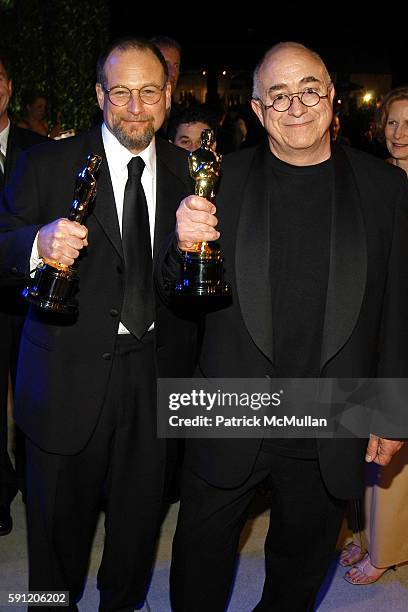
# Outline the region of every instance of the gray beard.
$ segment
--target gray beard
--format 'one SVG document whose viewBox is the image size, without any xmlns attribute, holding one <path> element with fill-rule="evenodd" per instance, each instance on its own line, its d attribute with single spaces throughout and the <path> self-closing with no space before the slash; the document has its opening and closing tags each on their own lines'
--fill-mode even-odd
<svg viewBox="0 0 408 612">
<path fill-rule="evenodd" d="M 146 148 L 151 142 L 155 134 L 155 132 L 152 124 L 150 123 L 146 129 L 142 134 L 138 133 L 133 136 L 127 133 L 119 126 L 113 126 L 112 131 L 115 136 L 120 143 L 129 150 L 142 150 Z"/>
</svg>

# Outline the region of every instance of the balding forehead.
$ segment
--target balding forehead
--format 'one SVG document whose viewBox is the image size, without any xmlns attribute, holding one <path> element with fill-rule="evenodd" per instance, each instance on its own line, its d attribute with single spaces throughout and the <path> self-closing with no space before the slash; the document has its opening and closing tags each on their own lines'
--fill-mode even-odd
<svg viewBox="0 0 408 612">
<path fill-rule="evenodd" d="M 123 61 L 132 61 L 136 66 L 143 58 L 148 58 L 153 60 L 157 63 L 159 67 L 163 68 L 161 63 L 157 56 L 148 48 L 128 48 L 122 49 L 119 47 L 113 49 L 107 58 L 105 64 L 105 68 L 108 66 L 114 66 Z"/>
<path fill-rule="evenodd" d="M 296 73 L 300 80 L 309 82 L 318 81 L 324 83 L 330 79 L 327 69 L 320 57 L 316 54 L 303 46 L 292 44 L 284 44 L 271 49 L 265 56 L 259 71 L 259 76 L 263 82 L 265 78 L 270 82 L 266 85 L 283 85 L 286 80 L 291 80 Z"/>
</svg>

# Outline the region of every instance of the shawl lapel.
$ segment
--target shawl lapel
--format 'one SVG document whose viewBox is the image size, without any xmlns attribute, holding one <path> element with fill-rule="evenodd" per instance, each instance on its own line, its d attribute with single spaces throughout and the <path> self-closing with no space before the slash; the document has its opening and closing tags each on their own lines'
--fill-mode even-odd
<svg viewBox="0 0 408 612">
<path fill-rule="evenodd" d="M 267 168 L 267 152 L 264 146 L 260 146 L 253 158 L 244 192 L 242 206 L 238 226 L 235 258 L 237 291 L 241 310 L 244 321 L 251 336 L 258 347 L 270 361 L 273 361 L 272 322 L 272 301 L 270 275 L 270 208 L 267 187 L 268 183 Z"/>
<path fill-rule="evenodd" d="M 332 213 L 331 244 L 330 251 L 330 263 L 322 346 L 321 361 L 321 369 L 344 345 L 352 333 L 357 321 L 360 311 L 365 290 L 367 270 L 367 250 L 365 230 L 360 204 L 360 195 L 354 177 L 353 171 L 342 148 L 333 147 L 334 181 L 334 203 Z"/>
<path fill-rule="evenodd" d="M 321 357 L 321 369 L 342 348 L 350 336 L 357 322 L 365 290 L 367 266 L 367 251 L 364 225 L 359 202 L 360 197 L 351 167 L 342 149 L 333 148 L 334 177 L 334 194 L 332 210 L 330 261 Z M 270 202 L 265 187 L 268 183 L 267 168 L 267 152 L 260 146 L 253 159 L 244 192 L 237 234 L 236 253 L 236 280 L 238 297 L 243 318 L 252 339 L 269 360 L 273 363 L 273 332 L 270 257 Z"/>
</svg>

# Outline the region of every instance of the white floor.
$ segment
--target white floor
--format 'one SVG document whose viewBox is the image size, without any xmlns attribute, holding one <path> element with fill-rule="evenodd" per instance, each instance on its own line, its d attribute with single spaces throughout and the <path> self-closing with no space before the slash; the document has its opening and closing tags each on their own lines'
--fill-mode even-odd
<svg viewBox="0 0 408 612">
<path fill-rule="evenodd" d="M 395 572 L 389 572 L 377 584 L 359 587 L 348 584 L 343 580 L 344 568 L 334 564 L 332 574 L 328 579 L 322 590 L 322 600 L 318 608 L 319 612 L 335 611 L 340 612 L 356 611 L 361 612 L 408 612 L 408 566 L 401 567 Z M 263 543 L 269 515 L 265 512 L 248 522 L 243 538 L 239 567 L 228 612 L 250 612 L 257 602 L 261 593 L 263 578 Z M 20 494 L 13 504 L 14 529 L 10 535 L 0 538 L 0 591 L 27 590 L 27 572 L 24 509 Z M 164 522 L 158 549 L 157 559 L 148 598 L 152 612 L 170 612 L 168 597 L 168 578 L 171 544 L 177 513 L 177 505 L 173 505 Z M 98 605 L 98 595 L 95 584 L 95 578 L 103 544 L 103 526 L 101 521 L 96 533 L 87 586 L 82 600 L 79 606 L 81 612 L 96 612 Z M 22 606 L 0 606 L 0 611 L 25 610 Z"/>
</svg>

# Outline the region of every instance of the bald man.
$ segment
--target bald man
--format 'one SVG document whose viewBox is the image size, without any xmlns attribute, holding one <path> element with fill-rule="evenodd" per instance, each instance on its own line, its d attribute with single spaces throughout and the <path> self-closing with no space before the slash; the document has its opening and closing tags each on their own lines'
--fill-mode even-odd
<svg viewBox="0 0 408 612">
<path fill-rule="evenodd" d="M 255 70 L 252 107 L 268 136 L 266 144 L 228 156 L 224 163 L 216 206 L 195 195 L 182 200 L 177 213 L 177 248 L 188 250 L 194 242 L 220 240 L 228 279 L 232 285 L 232 301 L 206 315 L 199 359 L 200 372 L 207 378 L 305 378 L 406 377 L 408 373 L 408 280 L 403 268 L 408 256 L 408 197 L 406 176 L 376 159 L 346 147 L 337 147 L 329 142 L 334 88 L 324 63 L 316 53 L 296 43 L 281 43 L 268 51 Z M 307 612 L 314 609 L 316 595 L 331 562 L 347 499 L 360 497 L 363 490 L 364 459 L 386 465 L 402 443 L 373 436 L 370 441 L 359 439 L 187 439 L 179 520 L 174 543 L 171 576 L 172 601 L 174 612 L 223 612 L 227 607 L 241 531 L 258 484 L 268 477 L 272 483 L 271 520 L 265 544 L 266 574 L 262 596 L 255 611 Z M 176 244 L 168 252 L 161 271 L 171 281 L 177 252 Z"/>
</svg>

